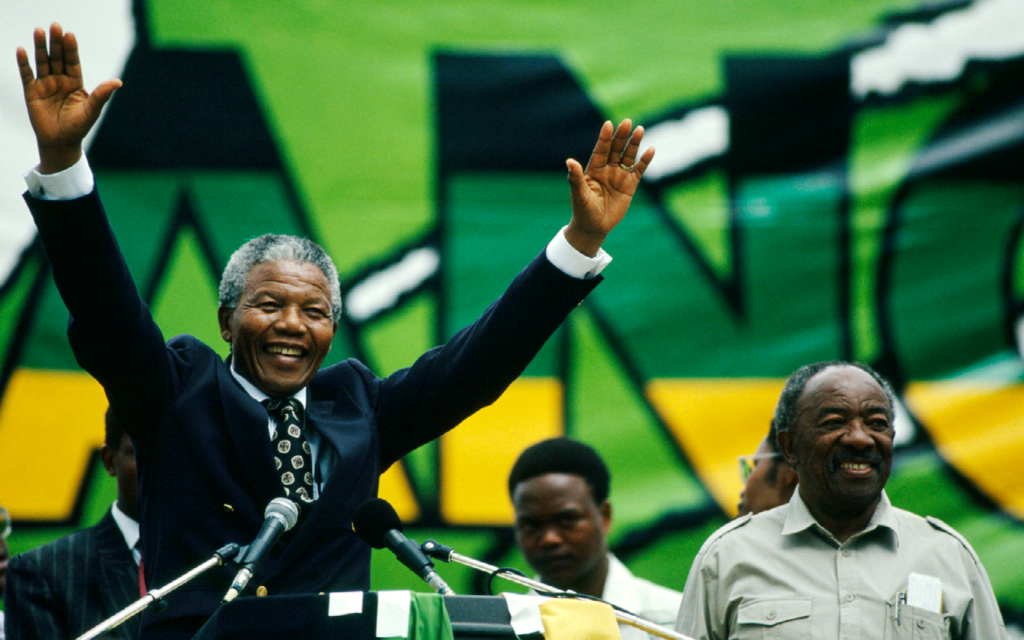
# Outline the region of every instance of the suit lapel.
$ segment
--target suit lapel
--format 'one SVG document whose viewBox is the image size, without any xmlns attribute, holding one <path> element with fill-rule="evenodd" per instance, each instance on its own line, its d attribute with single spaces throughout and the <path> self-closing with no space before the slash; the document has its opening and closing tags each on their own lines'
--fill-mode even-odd
<svg viewBox="0 0 1024 640">
<path fill-rule="evenodd" d="M 109 511 L 94 528 L 96 548 L 99 561 L 99 584 L 105 608 L 104 617 L 112 615 L 139 598 L 139 592 L 137 567 L 123 536 L 110 511 Z"/>
<path fill-rule="evenodd" d="M 217 367 L 218 384 L 225 414 L 225 418 L 235 450 L 257 503 L 264 505 L 282 493 L 274 468 L 273 456 L 269 435 L 267 430 L 268 418 L 265 408 L 248 394 L 233 378 L 228 366 Z"/>
</svg>

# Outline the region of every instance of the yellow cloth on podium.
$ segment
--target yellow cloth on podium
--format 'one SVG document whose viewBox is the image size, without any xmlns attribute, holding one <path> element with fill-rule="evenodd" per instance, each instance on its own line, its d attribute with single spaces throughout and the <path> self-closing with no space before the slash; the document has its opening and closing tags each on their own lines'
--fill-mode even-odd
<svg viewBox="0 0 1024 640">
<path fill-rule="evenodd" d="M 622 640 L 612 607 L 606 604 L 592 601 L 563 598 L 555 598 L 544 602 L 539 607 L 545 631 L 545 640 Z"/>
</svg>

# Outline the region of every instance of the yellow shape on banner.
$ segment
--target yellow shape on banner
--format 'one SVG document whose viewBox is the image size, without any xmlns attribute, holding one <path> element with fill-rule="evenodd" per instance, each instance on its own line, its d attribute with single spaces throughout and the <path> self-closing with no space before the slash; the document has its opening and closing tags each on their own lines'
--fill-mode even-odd
<svg viewBox="0 0 1024 640">
<path fill-rule="evenodd" d="M 730 514 L 734 516 L 742 485 L 739 477 L 737 456 L 753 454 L 762 438 L 767 435 L 776 402 L 784 384 L 782 379 L 739 379 L 656 379 L 647 384 L 646 393 L 649 400 L 671 431 L 702 482 L 717 502 Z"/>
<path fill-rule="evenodd" d="M 396 463 L 381 475 L 379 487 L 379 496 L 393 505 L 400 519 L 407 522 L 420 518 L 420 508 L 411 487 L 403 466 L 399 463 Z"/>
<path fill-rule="evenodd" d="M 91 452 L 102 445 L 104 436 L 104 415 L 108 402 L 100 386 L 90 375 L 80 372 L 22 369 L 14 372 L 0 406 L 0 485 L 3 489 L 2 502 L 16 520 L 62 521 L 70 517 L 84 479 Z M 396 463 L 381 477 L 380 494 L 393 504 L 402 520 L 414 520 L 420 516 L 420 511 L 403 468 Z"/>
<path fill-rule="evenodd" d="M 543 439 L 563 435 L 562 386 L 556 378 L 520 378 L 509 387 L 497 402 L 473 415 L 456 428 L 442 437 L 440 445 L 440 492 L 442 515 L 451 524 L 467 524 L 510 525 L 513 521 L 513 511 L 507 495 L 507 477 L 518 455 L 529 445 Z"/>
<path fill-rule="evenodd" d="M 1024 385 L 993 382 L 942 381 L 938 382 L 916 382 L 908 385 L 904 397 L 907 406 L 924 425 L 941 455 L 981 490 L 1017 518 L 1024 518 L 1024 485 L 1020 481 L 1019 467 L 1024 451 Z"/>
<path fill-rule="evenodd" d="M 87 373 L 19 368 L 13 373 L 0 406 L 0 486 L 3 490 L 2 500 L 14 519 L 60 521 L 69 518 L 85 474 L 91 451 L 102 445 L 104 436 L 104 415 L 108 402 L 100 385 Z"/>
</svg>

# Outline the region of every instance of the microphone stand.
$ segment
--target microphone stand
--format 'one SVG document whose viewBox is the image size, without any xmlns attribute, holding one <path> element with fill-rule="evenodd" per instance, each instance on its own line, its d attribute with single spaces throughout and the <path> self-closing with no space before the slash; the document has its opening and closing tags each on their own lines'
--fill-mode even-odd
<svg viewBox="0 0 1024 640">
<path fill-rule="evenodd" d="M 499 576 L 509 581 L 528 587 L 536 591 L 577 596 L 576 592 L 562 590 L 532 579 L 512 573 L 500 572 L 499 568 L 467 556 L 456 553 L 452 548 L 440 544 L 433 540 L 427 540 L 420 546 L 427 555 L 446 562 L 456 562 L 489 574 Z M 689 637 L 646 620 L 633 614 L 612 607 L 615 617 L 618 621 L 646 632 L 668 640 L 694 640 Z M 593 600 L 605 602 L 595 598 Z"/>
<path fill-rule="evenodd" d="M 211 568 L 222 565 L 239 554 L 241 549 L 237 543 L 230 543 L 215 552 L 213 557 L 161 588 L 157 588 L 150 591 L 139 600 L 99 624 L 81 636 L 76 640 L 91 640 L 110 630 L 143 611 L 151 604 L 155 602 L 162 602 L 162 597 L 182 586 Z"/>
</svg>

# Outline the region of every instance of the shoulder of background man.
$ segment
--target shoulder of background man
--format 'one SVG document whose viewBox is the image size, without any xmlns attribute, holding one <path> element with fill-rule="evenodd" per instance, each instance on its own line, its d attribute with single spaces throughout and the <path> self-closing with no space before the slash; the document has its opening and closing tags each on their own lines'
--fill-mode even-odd
<svg viewBox="0 0 1024 640">
<path fill-rule="evenodd" d="M 902 540 L 904 536 L 913 543 L 939 545 L 946 545 L 949 552 L 958 551 L 965 552 L 973 561 L 977 565 L 981 566 L 981 561 L 968 541 L 952 527 L 938 518 L 931 516 L 920 516 L 911 512 L 891 506 L 895 511 L 900 527 L 899 534 Z"/>
<path fill-rule="evenodd" d="M 748 514 L 737 518 L 722 526 L 709 537 L 702 546 L 697 557 L 699 558 L 707 554 L 712 548 L 724 545 L 730 546 L 735 543 L 742 545 L 744 540 L 752 536 L 757 537 L 776 535 L 780 535 L 788 513 L 790 505 L 786 504 L 767 511 L 756 514 Z"/>
<path fill-rule="evenodd" d="M 59 566 L 66 573 L 66 564 L 85 557 L 90 549 L 94 550 L 95 546 L 91 540 L 95 535 L 97 524 L 77 531 L 35 548 L 21 553 L 11 558 L 9 565 L 10 572 L 8 576 L 18 576 L 23 573 L 31 575 L 33 579 L 49 578 L 56 574 Z"/>
<path fill-rule="evenodd" d="M 609 578 L 617 578 L 633 583 L 635 591 L 642 591 L 648 606 L 671 606 L 674 602 L 674 607 L 677 611 L 682 597 L 682 593 L 665 586 L 657 584 L 646 579 L 635 576 L 615 555 L 609 552 L 609 560 L 613 566 L 618 565 L 618 569 L 609 574 Z"/>
<path fill-rule="evenodd" d="M 980 559 L 968 541 L 958 532 L 949 525 L 935 517 L 926 515 L 925 519 L 932 528 L 948 535 L 955 539 L 970 555 L 976 564 L 981 564 Z"/>
<path fill-rule="evenodd" d="M 603 599 L 654 623 L 671 627 L 676 621 L 682 600 L 682 593 L 635 576 L 615 555 L 609 552 L 610 567 L 602 595 Z"/>
<path fill-rule="evenodd" d="M 671 625 L 677 617 L 682 600 L 683 593 L 638 577 L 634 577 L 635 582 L 634 586 L 642 598 L 642 602 L 639 609 L 636 613 L 657 623 Z"/>
</svg>

